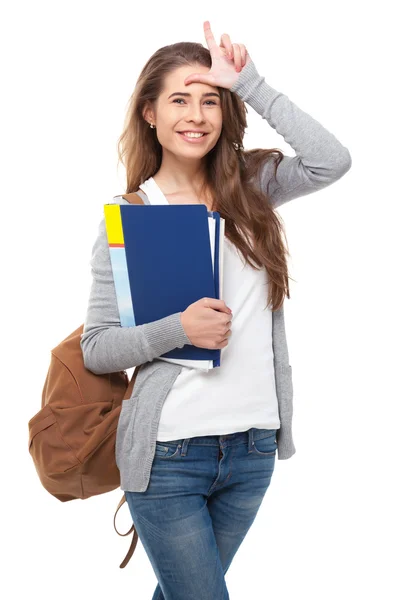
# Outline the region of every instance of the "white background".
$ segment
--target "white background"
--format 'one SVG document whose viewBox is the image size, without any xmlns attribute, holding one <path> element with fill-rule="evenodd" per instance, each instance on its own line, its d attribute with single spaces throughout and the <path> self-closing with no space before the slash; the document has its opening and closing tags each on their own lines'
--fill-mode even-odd
<svg viewBox="0 0 400 600">
<path fill-rule="evenodd" d="M 28 421 L 39 409 L 51 349 L 83 322 L 90 285 L 90 256 L 104 204 L 124 190 L 124 167 L 117 168 L 116 146 L 128 102 L 141 68 L 153 52 L 163 45 L 188 40 L 204 44 L 203 21 L 208 19 L 218 44 L 224 31 L 246 46 L 260 74 L 333 133 L 351 152 L 353 168 L 331 187 L 281 206 L 291 255 L 291 299 L 285 302 L 286 326 L 294 386 L 294 439 L 297 452 L 289 461 L 277 460 L 272 482 L 256 519 L 226 575 L 231 600 L 276 598 L 280 600 L 397 599 L 400 593 L 394 570 L 399 561 L 398 540 L 399 409 L 398 176 L 399 98 L 395 89 L 398 82 L 398 34 L 393 2 L 259 2 L 254 1 L 222 3 L 94 1 L 43 2 L 11 2 L 1 10 L 1 93 L 2 311 L 2 505 L 3 587 L 8 588 L 6 597 L 48 600 L 129 598 L 151 600 L 157 581 L 141 542 L 126 569 L 118 569 L 132 537 L 118 537 L 113 528 L 113 515 L 122 493 L 121 489 L 84 501 L 60 503 L 41 486 L 28 451 Z M 249 106 L 245 148 L 277 146 L 292 157 L 295 151 Z M 117 528 L 127 532 L 132 522 L 126 503 L 118 514 Z"/>
</svg>

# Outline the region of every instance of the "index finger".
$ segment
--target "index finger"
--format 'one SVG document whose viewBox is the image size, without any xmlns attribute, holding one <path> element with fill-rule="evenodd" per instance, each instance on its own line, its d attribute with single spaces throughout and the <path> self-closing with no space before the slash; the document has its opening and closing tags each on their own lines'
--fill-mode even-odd
<svg viewBox="0 0 400 600">
<path fill-rule="evenodd" d="M 209 21 L 204 21 L 203 26 L 204 32 L 207 44 L 209 48 L 211 55 L 214 55 L 219 53 L 219 48 L 213 35 L 211 30 L 210 23 Z"/>
</svg>

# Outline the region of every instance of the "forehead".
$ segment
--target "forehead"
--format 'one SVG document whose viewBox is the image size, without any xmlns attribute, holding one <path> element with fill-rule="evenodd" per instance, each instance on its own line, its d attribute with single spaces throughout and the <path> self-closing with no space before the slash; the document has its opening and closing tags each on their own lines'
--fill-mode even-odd
<svg viewBox="0 0 400 600">
<path fill-rule="evenodd" d="M 191 94 L 201 94 L 210 91 L 218 92 L 218 88 L 208 84 L 198 82 L 194 82 L 188 85 L 184 85 L 185 78 L 194 73 L 209 73 L 209 68 L 202 65 L 190 65 L 179 67 L 165 76 L 163 94 L 167 94 L 175 92 L 187 92 Z"/>
</svg>

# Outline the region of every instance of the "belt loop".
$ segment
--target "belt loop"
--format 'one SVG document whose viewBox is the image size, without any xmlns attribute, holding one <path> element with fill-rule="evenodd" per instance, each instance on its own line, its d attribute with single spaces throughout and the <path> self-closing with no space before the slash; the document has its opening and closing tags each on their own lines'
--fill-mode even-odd
<svg viewBox="0 0 400 600">
<path fill-rule="evenodd" d="M 183 441 L 182 445 L 181 456 L 186 456 L 187 452 L 187 448 L 190 440 L 190 438 L 185 438 Z"/>
<path fill-rule="evenodd" d="M 248 430 L 248 452 L 251 452 L 253 448 L 253 441 L 254 435 L 253 437 L 254 431 L 253 427 Z"/>
</svg>

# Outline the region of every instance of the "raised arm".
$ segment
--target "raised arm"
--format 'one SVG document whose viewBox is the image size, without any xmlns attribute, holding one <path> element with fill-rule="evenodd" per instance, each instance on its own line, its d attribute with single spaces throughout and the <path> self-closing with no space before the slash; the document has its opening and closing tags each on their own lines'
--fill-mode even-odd
<svg viewBox="0 0 400 600">
<path fill-rule="evenodd" d="M 130 368 L 152 360 L 177 347 L 181 348 L 186 344 L 191 344 L 182 326 L 179 312 L 150 323 L 131 327 L 121 327 L 110 258 L 104 217 L 100 222 L 98 235 L 92 250 L 91 267 L 92 281 L 84 327 L 81 337 L 81 345 L 85 367 L 96 374 L 111 373 Z"/>
<path fill-rule="evenodd" d="M 268 193 L 274 206 L 277 207 L 295 198 L 309 194 L 328 186 L 338 180 L 350 169 L 352 162 L 349 150 L 340 143 L 337 138 L 312 117 L 301 109 L 284 94 L 271 87 L 258 72 L 252 60 L 242 69 L 236 82 L 229 89 L 246 102 L 272 126 L 296 152 L 296 157 L 285 156 L 278 166 L 276 178 L 274 176 L 274 162 L 270 159 L 262 168 L 260 180 L 261 189 Z"/>
</svg>

